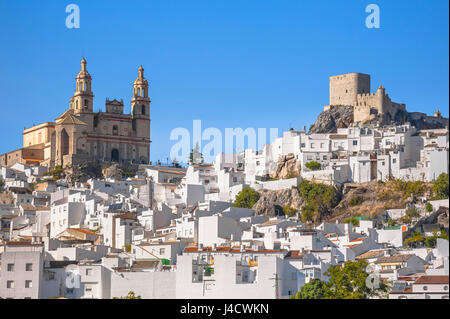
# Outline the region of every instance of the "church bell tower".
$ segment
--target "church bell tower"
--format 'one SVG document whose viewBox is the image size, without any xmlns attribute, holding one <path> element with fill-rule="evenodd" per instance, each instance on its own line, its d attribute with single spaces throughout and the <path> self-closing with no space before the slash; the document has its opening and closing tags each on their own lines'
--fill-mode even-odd
<svg viewBox="0 0 450 319">
<path fill-rule="evenodd" d="M 133 85 L 133 97 L 131 101 L 132 109 L 132 116 L 136 118 L 137 117 L 150 118 L 150 104 L 151 102 L 148 96 L 148 88 L 149 86 L 147 81 L 144 76 L 144 69 L 141 65 L 138 70 L 138 76 Z"/>
<path fill-rule="evenodd" d="M 91 76 L 87 70 L 87 63 L 84 57 L 81 61 L 81 69 L 76 78 L 76 90 L 71 100 L 71 109 L 73 109 L 75 113 L 84 113 L 93 112 L 93 98 L 94 96 L 91 89 L 91 84 L 92 80 Z"/>
</svg>

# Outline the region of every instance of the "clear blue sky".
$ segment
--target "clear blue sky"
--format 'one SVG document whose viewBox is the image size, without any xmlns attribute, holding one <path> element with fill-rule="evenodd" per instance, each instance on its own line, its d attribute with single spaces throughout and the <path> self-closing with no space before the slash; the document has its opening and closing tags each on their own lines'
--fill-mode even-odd
<svg viewBox="0 0 450 319">
<path fill-rule="evenodd" d="M 69 99 L 74 92 L 76 76 L 82 56 L 86 57 L 89 71 L 93 77 L 94 110 L 103 109 L 105 98 L 125 99 L 125 111 L 129 113 L 132 88 L 139 64 L 143 65 L 150 84 L 151 110 L 152 160 L 165 160 L 174 142 L 169 141 L 169 134 L 174 127 L 192 128 L 192 120 L 201 118 L 203 127 L 217 127 L 223 131 L 225 127 L 278 127 L 280 131 L 311 125 L 328 101 L 328 76 L 356 71 L 372 75 L 372 91 L 382 84 L 395 102 L 406 103 L 408 111 L 419 111 L 431 114 L 438 108 L 448 117 L 449 95 L 449 12 L 448 1 L 282 1 L 247 0 L 117 1 L 52 0 L 42 1 L 0 0 L 0 135 L 0 154 L 22 146 L 22 128 L 54 119 L 67 109 Z M 367 29 L 365 7 L 371 3 L 379 4 L 381 14 L 381 29 Z M 67 29 L 65 7 L 72 2 L 80 6 L 81 29 Z"/>
</svg>

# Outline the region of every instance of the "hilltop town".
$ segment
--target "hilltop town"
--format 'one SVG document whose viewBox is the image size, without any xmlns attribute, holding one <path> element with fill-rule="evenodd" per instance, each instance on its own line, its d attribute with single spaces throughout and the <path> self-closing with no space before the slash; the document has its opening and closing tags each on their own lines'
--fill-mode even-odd
<svg viewBox="0 0 450 319">
<path fill-rule="evenodd" d="M 76 80 L 76 90 L 69 102 L 69 109 L 53 122 L 46 122 L 23 131 L 23 148 L 0 155 L 0 298 L 211 298 L 266 299 L 311 298 L 307 291 L 316 291 L 315 296 L 341 298 L 448 299 L 449 273 L 448 221 L 449 215 L 449 142 L 448 121 L 438 111 L 432 116 L 407 112 L 405 104 L 392 102 L 382 85 L 372 94 L 369 74 L 352 73 L 330 77 L 330 101 L 311 130 L 291 128 L 261 150 L 248 149 L 235 154 L 219 154 L 213 163 L 205 163 L 199 150 L 194 148 L 188 167 L 156 165 L 150 162 L 150 107 L 149 88 L 142 66 L 134 83 L 131 114 L 123 114 L 123 101 L 106 100 L 106 112 L 94 113 L 90 74 L 83 59 Z M 349 291 L 338 294 L 331 285 L 340 272 L 346 272 L 351 265 L 363 276 L 374 280 L 358 295 Z"/>
</svg>

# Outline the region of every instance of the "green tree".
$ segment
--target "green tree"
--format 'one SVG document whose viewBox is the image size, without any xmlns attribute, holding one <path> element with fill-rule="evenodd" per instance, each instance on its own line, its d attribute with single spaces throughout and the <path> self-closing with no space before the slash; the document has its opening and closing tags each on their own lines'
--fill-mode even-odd
<svg viewBox="0 0 450 319">
<path fill-rule="evenodd" d="M 373 297 L 381 296 L 386 293 L 388 289 L 387 285 L 380 281 L 378 286 L 372 287 L 368 287 L 366 282 L 369 275 L 366 271 L 367 264 L 367 260 L 360 260 L 353 262 L 347 262 L 343 265 L 331 266 L 325 273 L 325 275 L 330 277 L 327 283 L 318 279 L 314 279 L 304 285 L 298 293 L 294 295 L 293 299 L 367 299 Z"/>
<path fill-rule="evenodd" d="M 367 299 L 371 297 L 379 296 L 387 291 L 387 286 L 380 281 L 379 286 L 373 288 L 367 287 L 366 280 L 369 275 L 366 271 L 367 264 L 367 260 L 359 260 L 355 262 L 347 262 L 342 266 L 332 266 L 326 271 L 325 275 L 330 277 L 327 285 L 326 298 L 333 299 Z"/>
<path fill-rule="evenodd" d="M 427 212 L 432 212 L 433 208 L 431 204 L 432 203 L 427 202 L 425 206 Z"/>
<path fill-rule="evenodd" d="M 190 154 L 190 162 L 196 164 L 203 163 L 203 157 L 201 151 L 200 153 L 200 148 L 198 142 L 197 142 L 194 147 Z"/>
<path fill-rule="evenodd" d="M 283 211 L 286 216 L 293 216 L 297 211 L 296 209 L 288 205 L 284 205 L 286 206 L 283 206 Z"/>
<path fill-rule="evenodd" d="M 301 287 L 300 291 L 295 294 L 292 299 L 324 299 L 328 292 L 328 288 L 326 283 L 325 282 L 318 279 L 312 279 L 312 280 Z"/>
<path fill-rule="evenodd" d="M 328 214 L 331 212 L 331 208 L 335 207 L 339 202 L 339 196 L 337 192 L 334 187 L 318 183 L 313 183 L 306 180 L 303 180 L 299 186 L 299 191 L 302 197 L 306 201 L 306 206 L 302 210 L 302 220 L 313 219 L 320 220 L 323 216 Z M 306 217 L 303 216 L 303 212 L 304 213 Z"/>
<path fill-rule="evenodd" d="M 245 187 L 242 191 L 237 194 L 234 204 L 234 207 L 247 208 L 251 209 L 259 199 L 260 196 L 258 192 L 253 189 L 249 187 Z"/>
<path fill-rule="evenodd" d="M 319 170 L 320 168 L 320 163 L 319 163 L 315 161 L 311 161 L 309 162 L 308 162 L 304 165 L 309 169 L 315 171 L 315 170 Z"/>
<path fill-rule="evenodd" d="M 301 218 L 304 223 L 311 222 L 315 221 L 314 220 L 314 215 L 315 211 L 314 206 L 310 204 L 306 204 L 302 209 L 302 211 Z"/>
<path fill-rule="evenodd" d="M 449 175 L 444 173 L 443 173 L 439 175 L 439 176 L 433 183 L 432 189 L 435 195 L 435 199 L 444 199 L 449 198 Z"/>
</svg>

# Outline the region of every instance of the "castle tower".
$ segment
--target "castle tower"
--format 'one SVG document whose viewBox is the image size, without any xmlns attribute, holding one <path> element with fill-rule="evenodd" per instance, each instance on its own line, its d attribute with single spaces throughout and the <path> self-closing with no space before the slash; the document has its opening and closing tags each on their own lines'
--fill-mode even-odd
<svg viewBox="0 0 450 319">
<path fill-rule="evenodd" d="M 148 82 L 144 76 L 144 69 L 141 65 L 138 70 L 138 76 L 133 85 L 133 97 L 131 101 L 132 107 L 132 113 L 133 117 L 143 117 L 150 118 L 150 100 L 148 96 Z"/>
<path fill-rule="evenodd" d="M 353 106 L 357 99 L 358 94 L 366 94 L 370 93 L 370 75 L 361 73 L 350 73 L 339 75 L 329 77 L 329 105 L 342 105 Z"/>
<path fill-rule="evenodd" d="M 76 78 L 76 90 L 71 100 L 70 104 L 70 108 L 74 110 L 75 113 L 80 113 L 93 112 L 93 98 L 94 96 L 91 89 L 91 85 L 92 79 L 86 67 L 87 63 L 84 57 L 81 61 L 81 69 Z"/>
</svg>

